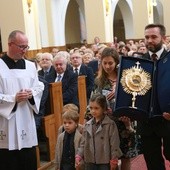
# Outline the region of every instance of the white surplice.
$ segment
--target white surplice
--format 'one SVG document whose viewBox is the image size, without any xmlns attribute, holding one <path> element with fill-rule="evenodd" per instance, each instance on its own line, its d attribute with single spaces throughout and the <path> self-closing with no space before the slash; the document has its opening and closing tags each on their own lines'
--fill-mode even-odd
<svg viewBox="0 0 170 170">
<path fill-rule="evenodd" d="M 9 69 L 2 59 L 0 59 L 0 148 L 8 148 L 9 150 L 13 150 L 25 148 L 29 148 L 37 145 L 37 140 L 36 127 L 33 112 L 38 113 L 41 98 L 44 86 L 40 81 L 39 83 L 37 72 L 34 63 L 29 61 L 25 60 L 26 65 L 26 69 Z M 12 111 L 16 103 L 15 98 L 16 93 L 25 89 L 31 89 L 35 103 L 34 105 L 31 105 L 29 101 L 24 101 L 17 104 L 16 112 L 12 112 Z"/>
</svg>

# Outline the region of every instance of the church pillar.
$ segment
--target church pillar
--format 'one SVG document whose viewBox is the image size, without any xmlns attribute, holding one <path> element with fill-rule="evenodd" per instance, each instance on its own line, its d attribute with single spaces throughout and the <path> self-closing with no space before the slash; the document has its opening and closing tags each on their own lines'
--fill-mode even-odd
<svg viewBox="0 0 170 170">
<path fill-rule="evenodd" d="M 166 35 L 169 36 L 170 36 L 170 30 L 169 17 L 169 13 L 170 1 L 168 0 L 162 0 L 163 8 L 163 12 L 164 24 L 166 28 Z"/>
<path fill-rule="evenodd" d="M 139 1 L 141 2 L 134 0 L 133 1 L 133 24 L 134 30 L 133 28 L 134 34 L 133 32 L 133 37 L 128 37 L 128 39 L 132 39 L 136 38 L 134 39 L 139 39 L 144 38 L 144 30 L 145 26 L 149 23 L 149 15 L 147 9 L 147 1 Z"/>
<path fill-rule="evenodd" d="M 112 23 L 110 20 L 109 15 L 106 10 L 106 4 L 105 0 L 100 1 L 92 0 L 84 0 L 85 14 L 85 18 L 87 34 L 87 43 L 89 44 L 93 43 L 94 37 L 98 36 L 100 39 L 102 44 L 103 42 L 108 42 L 112 40 L 113 37 L 112 34 L 110 23 Z"/>
</svg>

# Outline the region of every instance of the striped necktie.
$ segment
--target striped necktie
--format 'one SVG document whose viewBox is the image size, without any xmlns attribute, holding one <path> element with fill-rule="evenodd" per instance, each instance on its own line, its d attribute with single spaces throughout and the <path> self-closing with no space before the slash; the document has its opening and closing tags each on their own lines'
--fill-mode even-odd
<svg viewBox="0 0 170 170">
<path fill-rule="evenodd" d="M 78 74 L 78 69 L 76 68 L 75 67 L 74 72 L 77 76 Z"/>
<path fill-rule="evenodd" d="M 48 74 L 48 71 L 45 71 L 44 73 L 44 77 L 45 79 Z"/>
<path fill-rule="evenodd" d="M 62 77 L 59 73 L 57 77 L 57 82 L 60 82 L 61 81 L 61 77 Z"/>
</svg>

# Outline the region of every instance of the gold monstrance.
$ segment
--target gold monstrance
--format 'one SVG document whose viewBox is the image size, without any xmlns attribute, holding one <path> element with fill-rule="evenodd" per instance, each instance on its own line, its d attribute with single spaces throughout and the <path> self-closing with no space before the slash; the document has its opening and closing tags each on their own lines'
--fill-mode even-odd
<svg viewBox="0 0 170 170">
<path fill-rule="evenodd" d="M 136 97 L 138 95 L 145 95 L 152 86 L 151 83 L 151 77 L 149 73 L 147 72 L 142 68 L 141 67 L 139 61 L 137 61 L 136 64 L 136 66 L 134 66 L 128 69 L 123 70 L 121 81 L 120 81 L 122 85 L 124 91 L 129 94 L 132 94 L 132 108 L 137 108 L 135 107 Z"/>
</svg>

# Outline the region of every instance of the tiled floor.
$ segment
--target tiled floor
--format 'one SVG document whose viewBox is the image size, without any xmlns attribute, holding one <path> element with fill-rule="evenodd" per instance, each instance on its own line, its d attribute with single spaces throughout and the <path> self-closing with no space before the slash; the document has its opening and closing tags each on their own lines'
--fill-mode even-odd
<svg viewBox="0 0 170 170">
<path fill-rule="evenodd" d="M 147 170 L 146 164 L 144 160 L 143 155 L 140 155 L 137 157 L 133 160 L 132 159 L 131 166 L 131 170 Z M 170 162 L 166 161 L 166 170 L 170 170 Z"/>
<path fill-rule="evenodd" d="M 131 161 L 131 170 L 147 170 L 147 169 L 143 156 L 144 155 L 140 155 L 138 156 Z"/>
<path fill-rule="evenodd" d="M 143 155 L 139 155 L 139 156 L 132 160 L 131 163 L 131 170 L 147 170 L 147 168 L 144 160 Z M 170 170 L 170 164 L 167 160 L 166 163 L 166 170 Z M 54 166 L 52 165 L 51 167 L 47 168 L 47 170 L 55 170 Z"/>
</svg>

